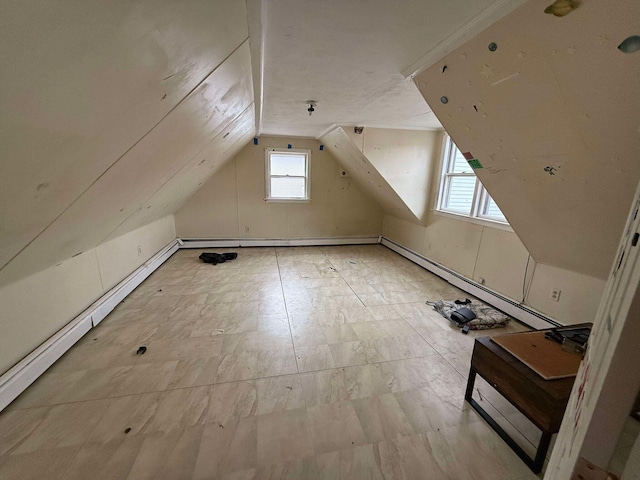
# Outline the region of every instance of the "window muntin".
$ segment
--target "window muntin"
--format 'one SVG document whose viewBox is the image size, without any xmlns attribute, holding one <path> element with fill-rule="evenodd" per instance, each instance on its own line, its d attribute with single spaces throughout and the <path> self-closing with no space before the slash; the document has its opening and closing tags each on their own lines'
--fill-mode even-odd
<svg viewBox="0 0 640 480">
<path fill-rule="evenodd" d="M 441 211 L 465 216 L 473 218 L 478 218 L 508 224 L 507 220 L 495 202 L 490 196 L 479 180 L 463 155 L 453 142 L 447 135 L 444 152 L 440 190 L 437 209 Z"/>
<path fill-rule="evenodd" d="M 310 150 L 289 149 L 283 150 L 270 148 L 266 150 L 266 200 L 289 201 L 306 201 L 310 199 L 309 194 L 310 190 L 309 179 Z"/>
</svg>

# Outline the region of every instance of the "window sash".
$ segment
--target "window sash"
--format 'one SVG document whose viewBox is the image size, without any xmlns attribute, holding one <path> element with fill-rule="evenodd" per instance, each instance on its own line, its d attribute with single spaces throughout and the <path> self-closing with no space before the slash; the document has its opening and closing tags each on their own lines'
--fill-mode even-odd
<svg viewBox="0 0 640 480">
<path fill-rule="evenodd" d="M 477 218 L 502 223 L 508 225 L 508 222 L 503 214 L 498 216 L 495 211 L 496 209 L 502 213 L 480 181 L 473 170 L 465 172 L 459 163 L 461 155 L 457 155 L 458 149 L 449 136 L 446 136 L 446 141 L 443 156 L 439 193 L 437 205 L 437 210 L 464 216 L 471 218 Z M 473 193 L 468 202 L 469 204 L 468 210 L 453 206 L 451 201 L 452 185 L 456 178 L 475 178 Z M 489 208 L 492 201 L 496 208 Z M 456 166 L 456 159 L 459 161 Z M 492 209 L 492 213 L 488 212 Z"/>
<path fill-rule="evenodd" d="M 309 179 L 310 173 L 310 150 L 294 149 L 287 149 L 267 148 L 265 151 L 265 189 L 266 193 L 265 200 L 286 201 L 308 201 L 310 198 L 310 183 Z M 271 155 L 284 156 L 288 155 L 295 156 L 304 156 L 304 167 L 305 175 L 271 174 L 272 164 Z M 302 179 L 304 186 L 304 192 L 303 196 L 288 197 L 286 196 L 272 196 L 272 179 L 279 179 Z"/>
</svg>

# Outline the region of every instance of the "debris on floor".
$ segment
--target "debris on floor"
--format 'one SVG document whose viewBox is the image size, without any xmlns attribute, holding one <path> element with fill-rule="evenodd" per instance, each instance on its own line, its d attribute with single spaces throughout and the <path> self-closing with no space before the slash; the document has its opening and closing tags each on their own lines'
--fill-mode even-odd
<svg viewBox="0 0 640 480">
<path fill-rule="evenodd" d="M 462 300 L 447 301 L 443 300 L 431 301 L 426 302 L 445 318 L 453 323 L 459 328 L 463 328 L 463 333 L 467 334 L 469 330 L 479 330 L 506 327 L 511 319 L 505 314 L 491 307 L 476 300 L 472 301 L 466 299 Z"/>
<path fill-rule="evenodd" d="M 238 254 L 234 252 L 220 254 L 216 253 L 204 252 L 198 258 L 205 263 L 210 263 L 215 265 L 217 264 L 236 259 Z"/>
<path fill-rule="evenodd" d="M 147 351 L 147 347 L 145 346 L 140 346 L 136 352 L 136 355 L 142 355 Z"/>
</svg>

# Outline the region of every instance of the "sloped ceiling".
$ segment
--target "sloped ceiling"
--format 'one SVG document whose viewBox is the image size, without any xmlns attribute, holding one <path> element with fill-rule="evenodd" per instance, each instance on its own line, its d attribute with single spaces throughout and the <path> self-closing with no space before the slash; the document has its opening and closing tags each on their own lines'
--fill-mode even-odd
<svg viewBox="0 0 640 480">
<path fill-rule="evenodd" d="M 241 0 L 206 2 L 141 1 L 116 3 L 88 0 L 82 3 L 29 1 L 4 3 L 0 24 L 0 110 L 0 156 L 3 165 L 0 180 L 0 286 L 93 247 L 105 240 L 171 213 L 197 188 L 199 184 L 254 135 L 253 94 L 245 2 Z"/>
<path fill-rule="evenodd" d="M 414 223 L 421 223 L 419 219 L 358 147 L 352 140 L 342 127 L 338 127 L 322 136 L 320 140 L 332 154 L 338 162 L 357 183 L 366 192 L 380 205 L 385 212 Z"/>
<path fill-rule="evenodd" d="M 471 152 L 484 166 L 475 171 L 536 261 L 602 278 L 608 275 L 640 174 L 640 52 L 626 54 L 616 48 L 627 36 L 640 34 L 640 11 L 637 0 L 621 0 L 617 2 L 582 2 L 578 8 L 563 18 L 543 13 L 551 0 L 531 0 L 415 78 L 418 88 L 461 150 Z M 487 48 L 492 41 L 498 46 L 494 52 Z M 448 104 L 441 103 L 441 96 L 447 96 Z"/>
</svg>

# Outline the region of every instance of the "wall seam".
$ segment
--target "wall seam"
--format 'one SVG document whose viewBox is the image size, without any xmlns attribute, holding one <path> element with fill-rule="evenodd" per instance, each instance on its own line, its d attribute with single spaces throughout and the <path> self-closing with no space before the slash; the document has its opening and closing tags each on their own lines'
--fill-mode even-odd
<svg viewBox="0 0 640 480">
<path fill-rule="evenodd" d="M 476 274 L 477 260 L 478 262 L 479 253 L 481 246 L 485 227 L 483 226 L 482 225 L 481 235 L 476 253 L 473 270 L 472 271 L 472 280 L 476 278 L 475 272 Z"/>
</svg>

